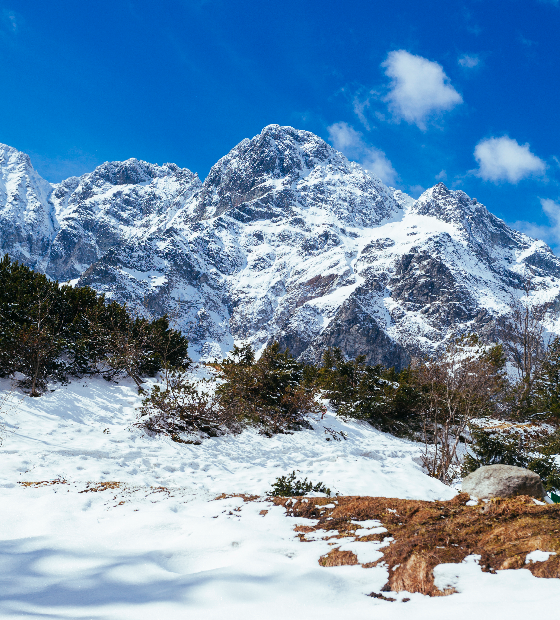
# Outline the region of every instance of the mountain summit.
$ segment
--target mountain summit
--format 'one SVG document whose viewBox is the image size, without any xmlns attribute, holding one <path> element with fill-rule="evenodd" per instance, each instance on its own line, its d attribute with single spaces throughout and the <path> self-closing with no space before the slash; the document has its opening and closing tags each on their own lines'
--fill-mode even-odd
<svg viewBox="0 0 560 620">
<path fill-rule="evenodd" d="M 401 366 L 413 355 L 432 352 L 456 335 L 472 331 L 492 336 L 496 319 L 510 311 L 511 303 L 522 295 L 524 281 L 530 276 L 535 288 L 531 303 L 560 301 L 560 261 L 544 243 L 513 230 L 464 192 L 450 190 L 440 183 L 415 200 L 387 186 L 310 132 L 270 124 L 256 137 L 242 141 L 213 166 L 203 184 L 196 174 L 171 164 L 159 166 L 134 159 L 103 164 L 90 173 L 51 186 L 34 171 L 27 155 L 0 145 L 0 248 L 16 259 L 55 278 L 89 286 L 140 311 L 158 315 L 168 312 L 190 339 L 193 355 L 208 358 L 224 355 L 236 341 L 252 342 L 257 349 L 275 339 L 299 358 L 317 361 L 325 347 L 339 346 L 349 358 L 364 353 L 370 363 Z M 557 312 L 549 313 L 547 328 L 560 334 Z"/>
</svg>

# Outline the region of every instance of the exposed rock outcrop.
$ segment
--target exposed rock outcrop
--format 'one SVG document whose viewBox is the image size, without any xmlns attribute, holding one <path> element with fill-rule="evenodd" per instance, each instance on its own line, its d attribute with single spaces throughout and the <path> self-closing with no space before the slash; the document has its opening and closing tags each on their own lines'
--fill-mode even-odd
<svg viewBox="0 0 560 620">
<path fill-rule="evenodd" d="M 531 496 L 540 499 L 546 494 L 539 475 L 525 468 L 499 464 L 481 467 L 464 478 L 462 484 L 463 492 L 479 499 L 486 499 L 499 497 L 503 498 L 521 495 Z"/>
</svg>

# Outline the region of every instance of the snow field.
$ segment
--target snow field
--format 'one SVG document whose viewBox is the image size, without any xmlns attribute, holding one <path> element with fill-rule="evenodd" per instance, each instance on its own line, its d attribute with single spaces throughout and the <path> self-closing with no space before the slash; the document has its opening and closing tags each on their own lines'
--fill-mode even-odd
<svg viewBox="0 0 560 620">
<path fill-rule="evenodd" d="M 524 618 L 530 613 L 555 613 L 560 602 L 560 580 L 535 578 L 526 570 L 482 573 L 473 557 L 459 565 L 440 565 L 436 570 L 439 587 L 455 587 L 458 594 L 434 599 L 417 594 L 384 594 L 397 599 L 394 603 L 365 596 L 381 590 L 388 576 L 385 566 L 365 569 L 360 566 L 320 567 L 318 559 L 335 547 L 355 552 L 361 564 L 379 559 L 383 542 L 363 542 L 350 538 L 330 546 L 318 531 L 305 536 L 310 542 L 300 542 L 293 527 L 316 521 L 286 516 L 283 507 L 275 506 L 264 497 L 275 477 L 297 470 L 299 477 L 322 482 L 343 495 L 372 495 L 433 500 L 452 498 L 456 491 L 424 475 L 416 462 L 419 445 L 392 437 L 355 421 L 346 423 L 329 414 L 314 423 L 314 429 L 266 439 L 249 429 L 240 435 L 205 440 L 200 446 L 179 444 L 166 439 L 147 437 L 133 425 L 140 400 L 133 385 L 126 382 L 116 385 L 97 378 L 59 387 L 39 398 L 22 400 L 18 393 L 0 413 L 6 427 L 5 440 L 0 450 L 0 619 L 53 619 L 138 620 L 283 618 L 310 615 L 325 618 L 433 619 L 456 617 Z M 357 537 L 383 530 L 377 520 L 359 522 Z M 236 497 L 215 500 L 221 493 L 246 493 L 261 496 L 253 502 Z M 20 482 L 58 479 L 68 482 L 26 487 Z M 98 490 L 100 481 L 119 481 L 121 485 Z M 0 387 L 8 391 L 10 382 L 3 381 Z"/>
<path fill-rule="evenodd" d="M 61 479 L 78 482 L 115 480 L 135 485 L 187 487 L 192 494 L 209 498 L 224 493 L 266 494 L 277 477 L 296 470 L 301 478 L 307 477 L 314 482 L 323 481 L 332 491 L 345 495 L 372 495 L 419 499 L 450 499 L 456 492 L 424 474 L 413 460 L 419 453 L 418 445 L 375 430 L 365 423 L 342 421 L 331 413 L 314 423 L 314 429 L 267 438 L 250 429 L 241 434 L 203 440 L 201 445 L 180 444 L 163 437 L 150 438 L 134 426 L 141 401 L 133 384 L 125 381 L 117 385 L 97 378 L 56 387 L 55 391 L 33 399 L 14 394 L 3 415 L 7 428 L 5 444 L 0 448 L 0 485 L 29 481 Z M 9 389 L 9 382 L 0 380 L 2 388 Z"/>
</svg>

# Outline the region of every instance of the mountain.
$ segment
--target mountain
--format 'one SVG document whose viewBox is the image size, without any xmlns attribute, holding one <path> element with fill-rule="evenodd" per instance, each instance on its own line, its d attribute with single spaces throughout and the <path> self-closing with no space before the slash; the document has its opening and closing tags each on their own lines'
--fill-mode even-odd
<svg viewBox="0 0 560 620">
<path fill-rule="evenodd" d="M 158 166 L 133 159 L 103 164 L 90 173 L 51 186 L 34 171 L 27 156 L 9 147 L 0 146 L 0 249 L 54 278 L 90 286 L 145 313 L 159 315 L 166 312 L 189 337 L 194 357 L 211 358 L 225 354 L 236 341 L 249 341 L 258 348 L 275 339 L 301 359 L 317 361 L 325 347 L 338 345 L 349 358 L 364 353 L 370 363 L 402 366 L 414 355 L 433 352 L 456 334 L 475 331 L 493 338 L 496 319 L 510 312 L 512 302 L 521 296 L 527 276 L 535 286 L 531 302 L 552 304 L 546 327 L 559 334 L 558 312 L 560 296 L 560 261 L 544 243 L 515 231 L 463 192 L 450 190 L 440 183 L 415 200 L 385 184 L 311 133 L 271 124 L 253 139 L 243 141 L 214 165 L 204 182 L 188 170 L 169 164 Z"/>
<path fill-rule="evenodd" d="M 35 269 L 44 271 L 44 262 L 56 230 L 56 219 L 50 197 L 53 191 L 52 186 L 38 175 L 32 166 L 29 156 L 8 146 L 0 144 L 0 250 Z"/>
</svg>

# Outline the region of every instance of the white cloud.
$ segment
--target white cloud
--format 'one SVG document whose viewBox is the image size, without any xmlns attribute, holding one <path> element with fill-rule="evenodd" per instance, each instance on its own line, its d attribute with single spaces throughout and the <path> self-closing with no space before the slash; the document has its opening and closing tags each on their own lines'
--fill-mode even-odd
<svg viewBox="0 0 560 620">
<path fill-rule="evenodd" d="M 353 101 L 353 108 L 354 112 L 364 126 L 368 131 L 371 129 L 367 118 L 365 112 L 369 108 L 371 103 L 370 95 L 363 99 L 360 98 L 358 94 L 355 94 Z"/>
<path fill-rule="evenodd" d="M 541 206 L 549 221 L 549 225 L 538 225 L 530 222 L 520 221 L 513 223 L 513 227 L 533 237 L 543 240 L 557 250 L 560 245 L 560 204 L 550 199 L 541 199 Z"/>
<path fill-rule="evenodd" d="M 18 30 L 18 21 L 17 16 L 15 12 L 10 10 L 4 9 L 2 13 L 4 20 L 7 24 L 10 30 L 15 34 Z"/>
<path fill-rule="evenodd" d="M 449 79 L 439 64 L 422 57 L 414 55 L 404 50 L 390 52 L 386 60 L 382 65 L 385 69 L 385 73 L 391 80 L 389 92 L 385 99 L 388 103 L 389 107 L 395 118 L 418 126 L 421 130 L 425 130 L 428 118 L 440 112 L 449 110 L 463 102 L 462 97 L 449 82 Z"/>
<path fill-rule="evenodd" d="M 362 133 L 356 130 L 346 122 L 339 122 L 327 127 L 329 138 L 334 148 L 344 153 L 347 157 L 356 161 L 361 164 L 364 168 L 379 178 L 385 183 L 389 185 L 395 185 L 397 178 L 397 174 L 391 163 L 383 151 L 369 145 L 364 141 Z"/>
<path fill-rule="evenodd" d="M 334 148 L 350 156 L 355 156 L 355 150 L 360 149 L 363 144 L 362 134 L 354 129 L 352 126 L 345 122 L 339 122 L 327 127 L 329 138 Z"/>
<path fill-rule="evenodd" d="M 418 184 L 416 185 L 409 186 L 408 191 L 410 195 L 414 198 L 419 198 L 424 191 L 426 191 L 424 187 Z"/>
<path fill-rule="evenodd" d="M 478 55 L 472 54 L 464 54 L 458 58 L 458 64 L 465 68 L 473 68 L 477 67 L 480 63 L 480 59 Z"/>
<path fill-rule="evenodd" d="M 520 145 L 517 141 L 506 136 L 494 137 L 480 141 L 475 147 L 474 156 L 480 166 L 476 174 L 483 179 L 495 182 L 506 181 L 516 184 L 523 178 L 545 174 L 546 163 L 531 152 L 528 144 Z"/>
</svg>

